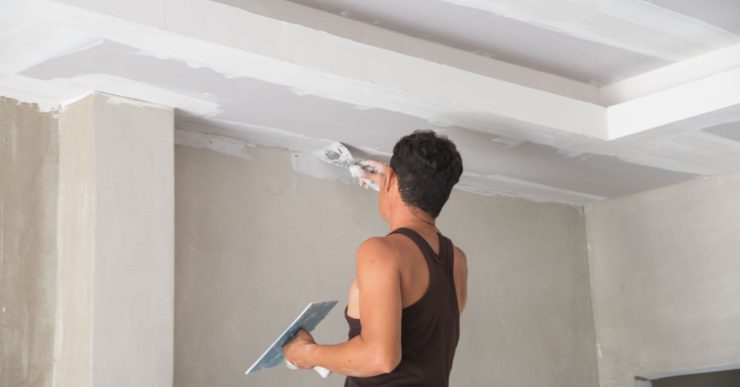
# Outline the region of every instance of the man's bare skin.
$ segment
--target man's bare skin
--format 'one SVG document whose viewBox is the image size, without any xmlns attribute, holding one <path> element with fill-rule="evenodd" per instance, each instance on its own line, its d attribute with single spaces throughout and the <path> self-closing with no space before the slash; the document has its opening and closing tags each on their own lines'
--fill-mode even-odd
<svg viewBox="0 0 740 387">
<path fill-rule="evenodd" d="M 348 316 L 360 319 L 362 327 L 360 334 L 346 342 L 334 345 L 317 345 L 308 332 L 301 330 L 294 339 L 283 347 L 286 360 L 301 368 L 324 367 L 342 375 L 362 377 L 368 377 L 392 372 L 401 360 L 401 325 L 402 309 L 413 304 L 423 296 L 429 286 L 429 270 L 424 257 L 415 243 L 403 235 L 394 234 L 382 237 L 373 237 L 362 243 L 356 254 L 356 275 L 349 290 Z M 401 199 L 393 170 L 386 165 L 377 162 L 374 169 L 379 173 L 365 174 L 366 178 L 375 180 L 380 187 L 379 208 L 381 215 L 389 224 L 391 230 L 403 227 L 415 230 L 429 243 L 436 254 L 440 249 L 434 218 L 424 212 L 405 204 Z M 464 309 L 467 297 L 467 261 L 463 251 L 455 246 L 453 273 L 460 313 Z"/>
<path fill-rule="evenodd" d="M 416 244 L 407 237 L 399 234 L 394 234 L 377 238 L 385 241 L 396 253 L 397 264 L 400 270 L 401 281 L 402 307 L 405 308 L 414 304 L 422 297 L 428 288 L 429 280 L 428 268 L 424 257 Z M 456 290 L 460 311 L 464 310 L 466 294 L 465 284 L 467 265 L 466 258 L 462 250 L 455 246 L 454 253 L 454 273 Z M 435 254 L 439 253 L 439 243 L 436 229 L 426 224 L 410 224 L 402 227 L 411 228 L 422 236 L 432 248 Z M 356 277 L 351 284 L 348 299 L 348 315 L 353 318 L 360 319 L 360 303 L 359 298 L 360 290 Z"/>
</svg>

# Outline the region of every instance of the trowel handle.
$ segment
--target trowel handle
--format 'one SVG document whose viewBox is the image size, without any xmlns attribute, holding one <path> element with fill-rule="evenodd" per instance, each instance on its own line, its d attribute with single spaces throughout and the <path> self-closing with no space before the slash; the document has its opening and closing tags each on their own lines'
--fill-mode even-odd
<svg viewBox="0 0 740 387">
<path fill-rule="evenodd" d="M 323 367 L 317 366 L 312 368 L 323 378 L 327 378 L 331 373 L 331 371 Z M 285 363 L 286 363 L 286 367 L 292 370 L 296 370 L 299 368 L 294 365 L 286 360 Z"/>
<path fill-rule="evenodd" d="M 364 185 L 374 190 L 379 192 L 379 187 L 378 183 L 371 179 L 363 178 L 363 173 L 366 172 L 374 174 L 381 172 L 371 165 L 369 164 L 367 160 L 361 160 L 353 163 L 349 168 L 350 172 L 353 177 L 359 178 Z"/>
<path fill-rule="evenodd" d="M 369 187 L 370 188 L 378 192 L 380 188 L 376 182 L 372 180 L 364 178 L 362 178 L 363 183 Z"/>
<path fill-rule="evenodd" d="M 312 368 L 323 378 L 327 378 L 332 372 L 328 369 L 327 369 L 323 367 L 317 366 Z"/>
</svg>

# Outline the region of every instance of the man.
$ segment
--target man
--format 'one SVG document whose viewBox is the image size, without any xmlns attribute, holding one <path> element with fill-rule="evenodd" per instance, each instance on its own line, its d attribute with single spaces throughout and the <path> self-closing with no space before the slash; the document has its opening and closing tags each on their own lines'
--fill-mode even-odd
<svg viewBox="0 0 740 387">
<path fill-rule="evenodd" d="M 334 345 L 317 345 L 308 332 L 302 330 L 283 348 L 286 360 L 301 368 L 323 367 L 347 376 L 344 386 L 447 386 L 459 334 L 459 316 L 465 306 L 467 294 L 467 266 L 465 254 L 438 231 L 435 221 L 462 172 L 462 160 L 453 142 L 430 131 L 418 131 L 404 137 L 395 145 L 389 166 L 373 161 L 374 173 L 366 172 L 363 177 L 374 180 L 379 186 L 379 212 L 393 231 L 386 236 L 370 238 L 361 245 L 356 254 L 356 276 L 351 285 L 348 304 L 345 314 L 350 327 L 350 340 Z"/>
</svg>

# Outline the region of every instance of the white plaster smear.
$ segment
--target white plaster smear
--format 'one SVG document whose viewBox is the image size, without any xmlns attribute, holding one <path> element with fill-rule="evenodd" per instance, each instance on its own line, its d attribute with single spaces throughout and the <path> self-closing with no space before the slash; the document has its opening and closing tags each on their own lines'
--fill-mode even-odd
<svg viewBox="0 0 740 387">
<path fill-rule="evenodd" d="M 25 102 L 38 103 L 40 111 L 48 111 L 56 109 L 61 105 L 75 101 L 88 94 L 92 91 L 96 91 L 113 95 L 136 96 L 137 99 L 162 106 L 176 107 L 196 116 L 208 116 L 215 115 L 221 112 L 217 103 L 203 99 L 199 99 L 176 92 L 125 78 L 103 74 L 92 74 L 62 79 L 40 80 L 20 75 L 8 75 L 0 74 L 0 90 L 4 96 L 11 97 Z"/>
<path fill-rule="evenodd" d="M 318 139 L 301 135 L 280 129 L 247 123 L 237 122 L 214 118 L 204 120 L 193 118 L 186 118 L 177 120 L 177 129 L 193 132 L 198 132 L 229 137 L 255 145 L 283 148 L 301 152 L 307 152 L 311 153 L 324 148 L 336 140 L 329 139 Z"/>
<path fill-rule="evenodd" d="M 250 139 L 247 140 L 211 133 L 203 133 L 204 125 L 186 121 L 178 123 L 178 127 L 175 131 L 175 143 L 179 145 L 208 149 L 223 154 L 247 159 L 251 159 L 249 150 L 257 146 L 275 147 L 290 151 L 290 160 L 292 168 L 297 172 L 311 177 L 341 182 L 347 184 L 357 184 L 348 169 L 327 163 L 315 155 L 315 146 L 330 145 L 329 141 L 317 143 L 312 146 L 307 146 L 305 141 L 294 135 L 273 128 L 247 127 L 243 125 L 237 125 L 239 135 Z M 377 153 L 374 158 L 380 160 L 387 160 L 388 156 Z M 224 128 L 205 129 L 224 133 Z"/>
<path fill-rule="evenodd" d="M 179 145 L 188 146 L 196 148 L 203 148 L 212 150 L 222 154 L 248 159 L 252 159 L 248 149 L 256 147 L 255 145 L 247 142 L 222 136 L 188 131 L 187 130 L 175 130 L 175 143 Z"/>
<path fill-rule="evenodd" d="M 673 62 L 680 60 L 688 53 L 701 53 L 738 42 L 739 38 L 728 32 L 691 17 L 659 7 L 646 1 L 634 0 L 571 0 L 563 1 L 541 0 L 518 0 L 514 2 L 507 0 L 442 0 L 449 3 L 480 10 L 511 18 L 582 39 Z"/>
<path fill-rule="evenodd" d="M 472 193 L 491 196 L 502 195 L 500 196 L 519 197 L 540 202 L 555 202 L 574 205 L 581 205 L 591 202 L 604 199 L 604 197 L 592 195 L 498 175 L 482 175 L 472 172 L 464 172 L 459 183 L 455 188 Z M 179 128 L 175 133 L 175 143 L 179 145 L 208 149 L 222 154 L 249 159 L 249 149 L 255 147 L 254 143 L 218 135 L 195 132 Z M 330 164 L 315 156 L 315 152 L 300 151 L 290 150 L 290 157 L 291 166 L 297 172 L 311 177 L 330 180 L 352 185 L 357 185 L 357 181 L 346 168 Z M 387 161 L 389 154 L 377 153 L 370 156 L 378 160 Z"/>
</svg>

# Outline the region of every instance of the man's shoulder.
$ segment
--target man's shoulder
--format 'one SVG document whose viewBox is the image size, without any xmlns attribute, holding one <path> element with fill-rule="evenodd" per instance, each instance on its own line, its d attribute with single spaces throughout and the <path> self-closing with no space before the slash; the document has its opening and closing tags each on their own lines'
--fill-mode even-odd
<svg viewBox="0 0 740 387">
<path fill-rule="evenodd" d="M 364 260 L 370 260 L 389 263 L 396 260 L 396 250 L 397 252 L 396 242 L 391 239 L 387 236 L 377 236 L 375 237 L 371 237 L 365 240 L 358 248 L 356 256 L 357 261 Z"/>
<path fill-rule="evenodd" d="M 463 250 L 457 246 L 455 245 L 453 245 L 453 249 L 455 257 L 458 257 L 459 259 L 466 260 L 466 256 Z"/>
</svg>

